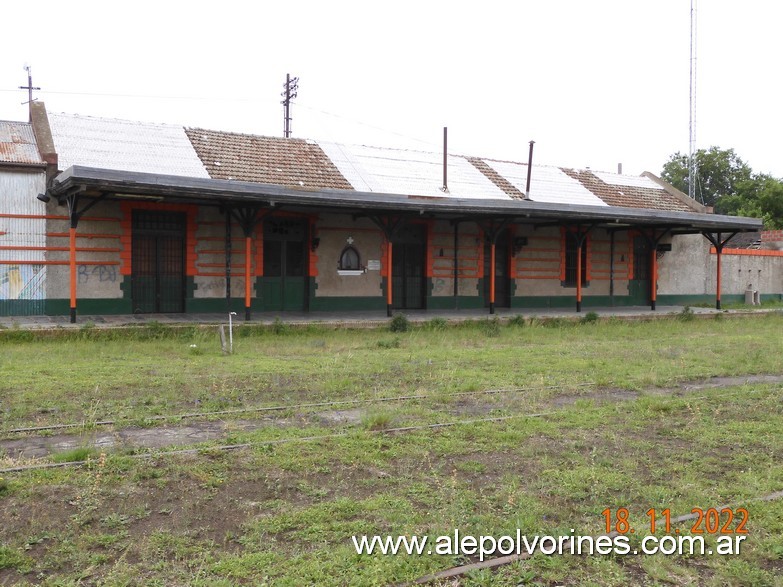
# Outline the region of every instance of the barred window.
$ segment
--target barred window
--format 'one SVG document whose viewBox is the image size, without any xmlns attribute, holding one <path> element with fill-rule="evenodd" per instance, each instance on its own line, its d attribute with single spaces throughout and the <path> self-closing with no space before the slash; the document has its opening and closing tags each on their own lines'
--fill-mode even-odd
<svg viewBox="0 0 783 587">
<path fill-rule="evenodd" d="M 577 234 L 567 231 L 565 241 L 565 279 L 562 284 L 565 287 L 576 287 L 577 281 Z M 587 286 L 587 238 L 582 242 L 581 255 L 581 274 L 582 286 Z"/>
</svg>

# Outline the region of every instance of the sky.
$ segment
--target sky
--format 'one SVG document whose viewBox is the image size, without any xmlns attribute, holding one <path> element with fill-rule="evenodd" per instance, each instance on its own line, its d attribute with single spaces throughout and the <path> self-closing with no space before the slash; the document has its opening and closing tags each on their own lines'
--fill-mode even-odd
<svg viewBox="0 0 783 587">
<path fill-rule="evenodd" d="M 530 141 L 535 140 L 534 163 L 608 171 L 659 173 L 671 154 L 689 150 L 690 0 L 485 0 L 478 2 L 427 0 L 220 1 L 137 0 L 133 3 L 84 0 L 3 2 L 3 50 L 0 54 L 0 120 L 27 120 L 25 64 L 31 66 L 36 98 L 45 102 L 48 111 L 171 124 L 282 137 L 283 110 L 281 94 L 287 73 L 299 78 L 298 95 L 291 107 L 293 137 L 440 152 L 445 125 L 450 153 L 526 162 Z M 697 5 L 696 147 L 732 148 L 753 170 L 783 178 L 783 161 L 778 143 L 783 134 L 778 66 L 780 59 L 779 28 L 783 18 L 783 2 L 768 0 L 700 0 Z"/>
</svg>

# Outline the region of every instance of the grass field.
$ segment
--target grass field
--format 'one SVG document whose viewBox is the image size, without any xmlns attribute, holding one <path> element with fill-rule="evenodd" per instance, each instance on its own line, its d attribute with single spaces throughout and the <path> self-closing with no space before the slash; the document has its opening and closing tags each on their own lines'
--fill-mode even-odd
<svg viewBox="0 0 783 587">
<path fill-rule="evenodd" d="M 42 334 L 13 330 L 0 331 L 0 438 L 33 438 L 10 429 L 74 422 L 86 445 L 78 454 L 54 455 L 51 460 L 90 460 L 87 466 L 0 473 L 0 585 L 383 585 L 403 582 L 478 559 L 467 555 L 356 555 L 352 535 L 470 535 L 599 535 L 606 532 L 604 511 L 627 508 L 636 533 L 627 535 L 635 548 L 650 531 L 647 511 L 669 509 L 672 517 L 722 505 L 748 509 L 747 536 L 739 555 L 536 556 L 491 570 L 480 570 L 441 585 L 783 585 L 783 500 L 757 501 L 783 489 L 783 407 L 780 383 L 737 384 L 737 376 L 781 373 L 783 316 L 777 313 L 736 319 L 696 319 L 688 314 L 652 321 L 480 321 L 454 326 L 435 320 L 407 331 L 297 328 L 279 325 L 239 328 L 233 355 L 222 355 L 214 330 L 166 328 L 155 324 L 135 330 L 107 331 L 91 328 Z M 277 411 L 224 414 L 227 435 L 187 453 L 120 450 L 103 455 L 86 447 L 96 421 L 114 420 L 114 429 L 177 427 L 179 414 L 266 407 L 285 407 Z M 699 389 L 686 384 L 709 377 L 735 377 Z M 673 525 L 670 533 L 693 534 L 693 521 Z M 306 405 L 310 403 L 364 400 L 364 404 Z M 0 470 L 19 464 L 11 455 L 4 455 Z M 247 445 L 241 450 L 220 450 L 228 445 Z M 707 543 L 714 548 L 717 536 L 707 533 Z M 407 400 L 380 401 L 398 396 L 418 396 Z"/>
</svg>

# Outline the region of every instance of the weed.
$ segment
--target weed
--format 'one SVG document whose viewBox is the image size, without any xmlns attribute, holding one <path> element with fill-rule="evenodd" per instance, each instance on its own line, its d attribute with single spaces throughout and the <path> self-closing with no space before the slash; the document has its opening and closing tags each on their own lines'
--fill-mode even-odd
<svg viewBox="0 0 783 587">
<path fill-rule="evenodd" d="M 591 324 L 595 323 L 600 319 L 597 313 L 593 311 L 590 311 L 581 318 L 580 321 L 581 324 Z"/>
<path fill-rule="evenodd" d="M 8 491 L 9 487 L 7 480 L 6 480 L 2 477 L 0 477 L 0 495 L 1 495 L 7 491 Z"/>
<path fill-rule="evenodd" d="M 390 332 L 406 332 L 410 330 L 411 325 L 409 319 L 405 315 L 401 314 L 397 314 L 390 320 L 389 327 Z"/>
<path fill-rule="evenodd" d="M 383 430 L 389 428 L 393 420 L 392 415 L 387 412 L 377 412 L 363 417 L 362 424 L 366 430 L 375 431 Z"/>
<path fill-rule="evenodd" d="M 400 348 L 400 338 L 394 338 L 387 340 L 379 340 L 376 345 L 380 348 L 387 349 Z"/>
<path fill-rule="evenodd" d="M 541 319 L 540 323 L 544 328 L 561 329 L 566 327 L 569 325 L 569 321 L 562 317 L 553 317 Z"/>
<path fill-rule="evenodd" d="M 153 320 L 146 324 L 145 328 L 146 330 L 147 337 L 151 339 L 160 339 L 165 337 L 171 334 L 171 329 L 167 326 L 163 324 Z"/>
<path fill-rule="evenodd" d="M 29 558 L 17 550 L 0 544 L 0 570 L 5 569 L 14 569 L 20 572 L 25 572 L 30 566 L 31 562 Z"/>
<path fill-rule="evenodd" d="M 425 323 L 424 326 L 426 329 L 434 331 L 442 331 L 446 329 L 448 325 L 448 323 L 446 319 L 442 317 L 435 317 Z"/>
<path fill-rule="evenodd" d="M 287 335 L 290 331 L 290 326 L 283 322 L 280 317 L 276 317 L 270 328 L 273 334 L 278 335 Z"/>
<path fill-rule="evenodd" d="M 516 315 L 508 320 L 508 325 L 516 327 L 524 327 L 526 323 L 526 318 L 522 315 Z"/>
<path fill-rule="evenodd" d="M 682 310 L 677 316 L 678 319 L 684 322 L 692 321 L 694 317 L 694 313 L 690 306 L 686 305 Z"/>
<path fill-rule="evenodd" d="M 81 447 L 58 453 L 55 453 L 50 456 L 50 460 L 56 463 L 77 462 L 83 462 L 96 455 L 95 449 L 88 447 Z"/>
<path fill-rule="evenodd" d="M 483 320 L 481 324 L 481 328 L 484 333 L 487 337 L 496 337 L 500 335 L 500 323 L 498 318 L 495 317 L 491 319 L 487 319 Z"/>
</svg>

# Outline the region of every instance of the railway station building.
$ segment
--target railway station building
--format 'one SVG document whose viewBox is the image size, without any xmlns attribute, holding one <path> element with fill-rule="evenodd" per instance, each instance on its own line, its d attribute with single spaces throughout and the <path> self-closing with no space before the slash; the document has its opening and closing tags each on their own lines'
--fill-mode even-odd
<svg viewBox="0 0 783 587">
<path fill-rule="evenodd" d="M 33 103 L 30 123 L 0 122 L 0 315 L 69 315 L 74 322 L 79 314 L 165 314 L 234 311 L 245 317 L 283 312 L 376 311 L 381 315 L 399 311 L 522 308 L 648 306 L 742 300 L 748 287 L 779 298 L 783 292 L 782 252 L 773 249 L 733 255 L 732 238 L 761 230 L 761 220 L 717 215 L 650 173 L 639 176 L 533 164 L 532 143 L 526 161 L 501 161 L 446 152 L 437 153 L 253 135 L 47 112 L 43 103 Z"/>
</svg>

